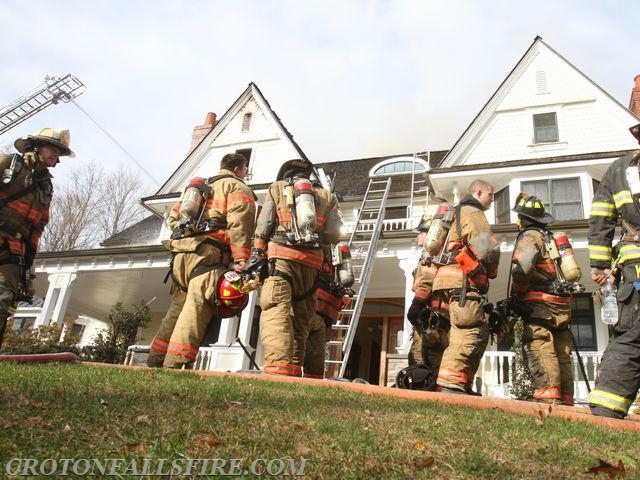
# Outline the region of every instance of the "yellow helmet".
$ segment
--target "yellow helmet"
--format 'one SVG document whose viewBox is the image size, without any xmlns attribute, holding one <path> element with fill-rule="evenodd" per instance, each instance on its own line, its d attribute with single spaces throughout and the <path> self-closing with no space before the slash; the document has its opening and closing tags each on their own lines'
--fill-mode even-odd
<svg viewBox="0 0 640 480">
<path fill-rule="evenodd" d="M 14 143 L 15 148 L 22 154 L 29 147 L 37 146 L 40 143 L 48 144 L 58 148 L 60 152 L 60 156 L 75 156 L 75 153 L 69 148 L 70 142 L 70 133 L 68 129 L 61 130 L 57 130 L 50 128 L 44 128 L 35 132 L 31 135 L 24 137 L 18 138 Z"/>
</svg>

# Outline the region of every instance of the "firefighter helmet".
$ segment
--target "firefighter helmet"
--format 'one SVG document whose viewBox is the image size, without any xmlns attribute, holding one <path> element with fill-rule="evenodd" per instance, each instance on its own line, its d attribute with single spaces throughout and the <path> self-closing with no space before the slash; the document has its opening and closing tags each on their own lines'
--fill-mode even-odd
<svg viewBox="0 0 640 480">
<path fill-rule="evenodd" d="M 638 141 L 640 144 L 640 124 L 638 124 L 633 126 L 629 129 L 631 133 Z"/>
<path fill-rule="evenodd" d="M 521 216 L 540 224 L 546 225 L 554 221 L 554 217 L 547 213 L 546 212 L 543 203 L 536 197 L 523 192 L 521 192 L 516 199 L 515 205 L 512 210 Z"/>
<path fill-rule="evenodd" d="M 292 177 L 296 175 L 302 176 L 306 178 L 310 177 L 313 170 L 313 165 L 308 160 L 304 159 L 294 159 L 285 162 L 280 168 L 277 175 L 276 180 L 281 180 Z"/>
<path fill-rule="evenodd" d="M 238 315 L 246 306 L 248 302 L 248 295 L 240 290 L 242 276 L 233 270 L 229 270 L 221 275 L 217 282 L 215 294 L 215 301 L 218 308 L 218 313 L 221 318 L 228 318 Z"/>
<path fill-rule="evenodd" d="M 36 147 L 40 144 L 48 144 L 57 148 L 60 152 L 60 156 L 75 156 L 74 152 L 70 149 L 70 133 L 68 129 L 61 130 L 57 130 L 49 128 L 43 128 L 28 136 L 19 138 L 14 142 L 14 146 L 20 153 L 24 153 L 27 148 L 32 147 Z"/>
</svg>

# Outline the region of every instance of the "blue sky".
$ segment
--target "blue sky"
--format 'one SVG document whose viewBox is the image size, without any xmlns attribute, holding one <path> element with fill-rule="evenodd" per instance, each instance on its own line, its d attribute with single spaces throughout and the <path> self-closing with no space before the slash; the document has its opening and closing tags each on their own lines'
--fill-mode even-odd
<svg viewBox="0 0 640 480">
<path fill-rule="evenodd" d="M 197 1 L 84 0 L 80 1 L 0 0 L 0 27 L 4 35 L 0 48 L 0 105 L 5 106 L 42 82 L 46 74 L 72 73 L 87 85 L 87 91 L 76 100 L 161 184 L 185 158 L 193 126 L 201 124 L 209 110 L 221 116 L 253 80 L 311 160 L 320 162 L 450 148 L 538 35 L 626 107 L 636 74 L 640 74 L 640 7 L 637 1 L 456 1 L 293 0 Z M 0 146 L 44 126 L 69 127 L 77 157 L 56 167 L 55 174 L 61 181 L 78 162 L 95 161 L 107 167 L 126 165 L 148 183 L 152 194 L 154 183 L 83 114 L 72 103 L 52 107 L 0 136 Z"/>
</svg>

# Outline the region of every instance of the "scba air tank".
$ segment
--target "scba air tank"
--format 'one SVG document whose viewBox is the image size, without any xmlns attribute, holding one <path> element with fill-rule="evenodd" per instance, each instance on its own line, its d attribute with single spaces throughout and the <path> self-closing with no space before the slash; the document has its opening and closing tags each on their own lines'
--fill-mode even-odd
<svg viewBox="0 0 640 480">
<path fill-rule="evenodd" d="M 338 265 L 338 277 L 340 284 L 347 288 L 351 287 L 354 284 L 355 280 L 350 249 L 349 245 L 345 244 L 340 244 L 338 248 L 340 253 L 340 262 Z"/>
<path fill-rule="evenodd" d="M 308 242 L 317 240 L 316 230 L 317 226 L 317 221 L 315 203 L 315 194 L 311 181 L 304 178 L 300 178 L 295 181 L 293 186 L 295 205 L 295 209 L 297 226 L 303 240 Z"/>
<path fill-rule="evenodd" d="M 580 280 L 581 276 L 581 271 L 576 261 L 574 253 L 570 242 L 566 234 L 562 232 L 558 232 L 553 234 L 560 258 L 560 266 L 563 275 L 568 282 L 576 282 Z"/>
<path fill-rule="evenodd" d="M 201 209 L 203 200 L 203 193 L 206 183 L 204 178 L 198 177 L 191 179 L 181 198 L 181 203 L 179 211 L 180 223 L 187 223 L 195 221 Z"/>
<path fill-rule="evenodd" d="M 431 257 L 438 255 L 443 249 L 449 231 L 452 225 L 453 217 L 453 209 L 448 205 L 442 205 L 438 207 L 428 231 L 424 243 L 424 249 Z"/>
</svg>

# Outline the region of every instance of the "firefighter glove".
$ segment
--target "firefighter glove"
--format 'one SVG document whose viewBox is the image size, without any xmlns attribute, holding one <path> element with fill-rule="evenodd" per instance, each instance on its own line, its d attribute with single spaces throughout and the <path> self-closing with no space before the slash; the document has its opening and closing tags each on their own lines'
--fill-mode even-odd
<svg viewBox="0 0 640 480">
<path fill-rule="evenodd" d="M 246 263 L 244 267 L 244 271 L 252 275 L 258 273 L 261 279 L 266 275 L 267 258 L 266 257 L 263 250 L 255 247 L 251 249 L 251 254 L 249 259 Z"/>
<path fill-rule="evenodd" d="M 414 298 L 408 310 L 407 314 L 407 318 L 411 324 L 415 327 L 418 323 L 418 318 L 420 313 L 426 306 L 426 302 L 418 300 Z"/>
</svg>

